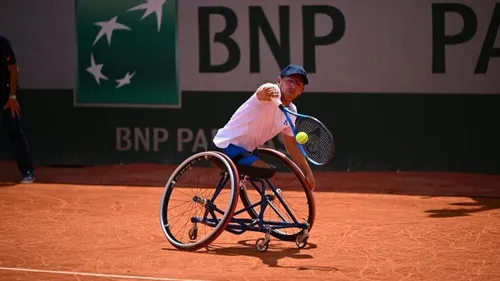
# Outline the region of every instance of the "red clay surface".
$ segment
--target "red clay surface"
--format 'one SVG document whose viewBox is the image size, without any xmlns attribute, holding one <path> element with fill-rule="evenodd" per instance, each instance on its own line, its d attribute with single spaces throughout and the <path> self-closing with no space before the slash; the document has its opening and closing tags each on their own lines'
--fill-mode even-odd
<svg viewBox="0 0 500 281">
<path fill-rule="evenodd" d="M 441 173 L 318 173 L 316 193 L 317 216 L 307 247 L 299 250 L 293 242 L 283 242 L 272 238 L 269 250 L 265 253 L 257 252 L 253 243 L 264 234 L 248 232 L 238 236 L 225 232 L 208 248 L 194 252 L 184 252 L 174 249 L 165 238 L 159 225 L 159 204 L 165 183 L 172 169 L 161 165 L 143 165 L 85 168 L 37 168 L 37 184 L 18 185 L 14 183 L 19 177 L 13 163 L 2 163 L 0 169 L 0 222 L 0 280 L 96 280 L 317 280 L 500 280 L 500 176 Z"/>
</svg>

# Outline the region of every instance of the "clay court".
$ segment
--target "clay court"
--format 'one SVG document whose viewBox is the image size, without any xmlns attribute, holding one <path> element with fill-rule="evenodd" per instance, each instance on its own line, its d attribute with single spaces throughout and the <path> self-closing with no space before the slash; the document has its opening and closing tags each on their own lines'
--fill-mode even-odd
<svg viewBox="0 0 500 281">
<path fill-rule="evenodd" d="M 316 209 L 316 221 L 305 249 L 300 249 L 293 243 L 272 239 L 267 252 L 258 252 L 254 246 L 255 240 L 263 236 L 259 233 L 245 233 L 240 236 L 225 232 L 208 248 L 194 252 L 183 252 L 172 247 L 165 238 L 159 225 L 159 203 L 163 188 L 172 168 L 160 165 L 146 165 L 80 168 L 61 168 L 39 167 L 36 184 L 18 185 L 14 183 L 16 172 L 13 163 L 3 163 L 1 167 L 3 183 L 0 189 L 0 280 L 78 280 L 82 281 L 121 280 L 500 280 L 500 176 L 487 175 L 435 173 L 342 172 L 317 174 Z"/>
</svg>

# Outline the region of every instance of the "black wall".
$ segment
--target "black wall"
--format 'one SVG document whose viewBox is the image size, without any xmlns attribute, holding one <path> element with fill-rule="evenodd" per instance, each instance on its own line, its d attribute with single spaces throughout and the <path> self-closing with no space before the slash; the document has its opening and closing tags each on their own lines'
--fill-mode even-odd
<svg viewBox="0 0 500 281">
<path fill-rule="evenodd" d="M 305 93 L 296 103 L 300 111 L 317 117 L 331 129 L 336 141 L 336 153 L 331 165 L 320 169 L 386 171 L 407 170 L 445 171 L 500 173 L 500 155 L 498 130 L 500 95 L 403 94 Z M 22 120 L 35 161 L 40 165 L 94 165 L 139 162 L 168 163 L 176 164 L 194 152 L 186 148 L 183 152 L 177 152 L 176 128 L 204 129 L 209 139 L 211 129 L 223 126 L 237 107 L 249 96 L 252 92 L 218 93 L 183 92 L 183 109 L 142 109 L 88 108 L 74 107 L 72 91 L 30 90 L 20 92 Z M 116 127 L 160 127 L 169 130 L 169 140 L 159 144 L 159 151 L 145 150 L 116 151 Z M 0 151 L 3 158 L 13 159 L 3 131 Z"/>
</svg>

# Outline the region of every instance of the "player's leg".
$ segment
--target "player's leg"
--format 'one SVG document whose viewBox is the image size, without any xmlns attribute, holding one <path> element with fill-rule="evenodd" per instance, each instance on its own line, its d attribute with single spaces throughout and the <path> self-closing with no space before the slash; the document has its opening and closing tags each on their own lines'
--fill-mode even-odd
<svg viewBox="0 0 500 281">
<path fill-rule="evenodd" d="M 2 112 L 2 124 L 10 142 L 13 152 L 15 158 L 17 163 L 19 172 L 23 175 L 21 182 L 24 183 L 34 182 L 34 170 L 29 153 L 29 150 L 26 138 L 23 131 L 19 117 L 12 117 L 12 112 L 8 109 Z"/>
<path fill-rule="evenodd" d="M 272 177 L 276 171 L 276 167 L 273 166 L 259 158 L 255 153 L 248 151 L 241 147 L 231 144 L 221 151 L 231 158 L 236 165 L 238 169 L 242 175 L 246 175 L 251 177 L 268 178 Z"/>
</svg>

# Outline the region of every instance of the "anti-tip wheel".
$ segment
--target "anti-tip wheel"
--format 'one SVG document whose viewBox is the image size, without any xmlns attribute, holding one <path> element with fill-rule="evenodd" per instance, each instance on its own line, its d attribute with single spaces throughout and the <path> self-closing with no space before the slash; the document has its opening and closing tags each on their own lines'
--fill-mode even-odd
<svg viewBox="0 0 500 281">
<path fill-rule="evenodd" d="M 192 241 L 196 241 L 197 237 L 198 229 L 196 228 L 191 228 L 188 233 L 189 239 Z"/>
<path fill-rule="evenodd" d="M 303 248 L 307 245 L 308 236 L 306 235 L 297 235 L 295 243 L 296 243 L 297 247 L 302 249 Z"/>
<path fill-rule="evenodd" d="M 269 246 L 269 241 L 265 241 L 267 240 L 264 238 L 258 238 L 255 244 L 256 249 L 260 252 L 266 252 Z"/>
</svg>

